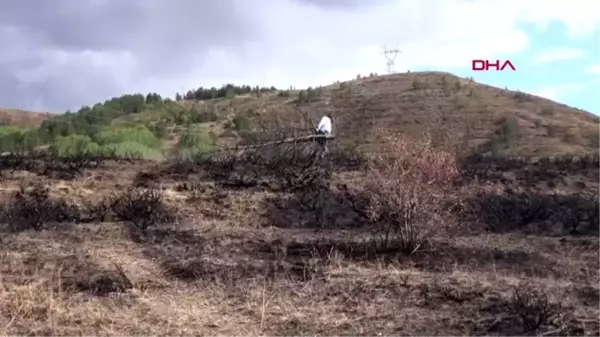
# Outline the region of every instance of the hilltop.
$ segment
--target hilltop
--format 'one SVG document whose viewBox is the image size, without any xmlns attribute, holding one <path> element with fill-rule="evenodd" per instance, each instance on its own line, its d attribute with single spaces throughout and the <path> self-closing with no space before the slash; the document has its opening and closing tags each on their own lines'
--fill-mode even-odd
<svg viewBox="0 0 600 337">
<path fill-rule="evenodd" d="M 0 335 L 481 335 L 598 336 L 600 332 L 599 197 L 598 116 L 527 94 L 490 87 L 444 73 L 414 73 L 361 78 L 324 87 L 293 90 L 228 85 L 221 88 L 198 88 L 169 100 L 154 93 L 124 95 L 74 112 L 46 119 L 37 128 L 1 127 L 0 132 L 0 282 Z M 321 147 L 312 142 L 245 147 L 233 146 L 307 134 L 324 113 L 333 115 L 335 138 L 326 157 L 319 157 Z"/>
</svg>

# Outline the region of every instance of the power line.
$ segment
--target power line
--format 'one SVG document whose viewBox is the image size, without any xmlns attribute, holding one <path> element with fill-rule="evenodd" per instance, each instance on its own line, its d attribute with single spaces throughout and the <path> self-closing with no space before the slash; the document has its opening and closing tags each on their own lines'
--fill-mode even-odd
<svg viewBox="0 0 600 337">
<path fill-rule="evenodd" d="M 390 74 L 395 73 L 395 61 L 397 57 L 398 53 L 402 52 L 401 51 L 397 49 L 398 48 L 389 50 L 384 45 L 384 55 L 387 61 L 387 72 Z"/>
</svg>

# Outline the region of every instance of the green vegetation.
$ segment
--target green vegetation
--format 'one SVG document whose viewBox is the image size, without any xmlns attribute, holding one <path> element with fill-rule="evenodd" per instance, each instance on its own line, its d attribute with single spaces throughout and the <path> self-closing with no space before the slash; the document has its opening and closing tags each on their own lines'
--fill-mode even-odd
<svg viewBox="0 0 600 337">
<path fill-rule="evenodd" d="M 83 153 L 98 152 L 98 144 L 92 142 L 90 136 L 80 135 L 70 135 L 68 136 L 61 136 L 56 138 L 49 148 L 51 153 L 61 156 L 74 156 Z"/>
<path fill-rule="evenodd" d="M 141 144 L 149 148 L 159 148 L 161 145 L 161 140 L 156 137 L 155 134 L 144 125 L 135 125 L 133 126 L 128 126 L 113 128 L 108 128 L 97 134 L 94 139 L 100 146 L 107 145 L 132 142 Z"/>
<path fill-rule="evenodd" d="M 176 154 L 182 157 L 189 157 L 197 155 L 197 154 L 211 151 L 215 145 L 214 141 L 206 130 L 197 125 L 191 125 L 181 135 L 176 147 Z"/>
<path fill-rule="evenodd" d="M 190 106 L 176 101 L 185 99 L 204 100 L 223 98 L 232 98 L 238 95 L 253 93 L 259 95 L 266 92 L 275 92 L 276 88 L 265 88 L 228 84 L 219 89 L 215 88 L 200 88 L 189 92 L 183 96 L 177 93 L 176 100 L 161 97 L 158 93 L 138 94 L 130 94 L 110 99 L 92 106 L 85 106 L 75 112 L 68 111 L 64 114 L 55 116 L 46 120 L 37 128 L 27 129 L 11 126 L 0 125 L 0 152 L 27 151 L 46 144 L 52 153 L 59 155 L 74 155 L 82 152 L 91 153 L 115 153 L 121 155 L 140 154 L 145 157 L 161 156 L 162 141 L 167 137 L 171 138 L 170 133 L 187 126 L 177 145 L 177 150 L 191 152 L 206 151 L 214 145 L 215 141 L 199 124 L 218 121 L 220 116 L 216 106 L 200 102 Z M 250 129 L 250 121 L 245 117 L 234 120 L 235 129 Z"/>
<path fill-rule="evenodd" d="M 519 134 L 519 126 L 518 121 L 516 117 L 510 117 L 502 119 L 499 123 L 500 125 L 494 136 L 492 138 L 490 142 L 490 148 L 492 155 L 496 156 L 500 154 L 501 151 L 510 148 L 514 143 L 517 139 Z"/>
<path fill-rule="evenodd" d="M 238 113 L 233 117 L 232 121 L 233 127 L 236 131 L 247 131 L 251 129 L 252 127 L 250 119 L 243 113 Z"/>
<path fill-rule="evenodd" d="M 263 93 L 274 92 L 278 90 L 274 87 L 262 87 L 256 86 L 252 87 L 247 85 L 238 86 L 231 84 L 227 84 L 218 89 L 216 87 L 206 88 L 201 87 L 195 90 L 190 90 L 184 95 L 177 93 L 176 98 L 177 101 L 184 100 L 207 100 L 219 98 L 232 98 L 238 95 L 249 94 L 254 94 L 258 96 Z"/>
<path fill-rule="evenodd" d="M 591 132 L 586 134 L 586 137 L 589 143 L 589 145 L 595 148 L 600 148 L 600 134 L 597 132 Z"/>
</svg>

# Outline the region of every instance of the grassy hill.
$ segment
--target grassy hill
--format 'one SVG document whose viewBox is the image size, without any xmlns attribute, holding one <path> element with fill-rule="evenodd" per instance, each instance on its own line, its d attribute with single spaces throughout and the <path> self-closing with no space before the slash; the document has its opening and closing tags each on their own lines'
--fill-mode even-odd
<svg viewBox="0 0 600 337">
<path fill-rule="evenodd" d="M 301 91 L 229 86 L 190 91 L 175 101 L 153 94 L 127 95 L 43 121 L 37 129 L 3 125 L 0 131 L 0 165 L 0 335 L 450 335 L 555 335 L 596 336 L 600 333 L 599 200 L 598 116 L 533 96 L 490 87 L 443 73 L 413 73 L 365 78 Z M 225 147 L 307 133 L 324 113 L 333 114 L 336 137 L 327 156 L 317 161 L 318 146 L 309 142 L 239 150 Z M 51 153 L 31 151 L 48 148 Z"/>
<path fill-rule="evenodd" d="M 368 77 L 318 88 L 297 91 L 266 89 L 259 92 L 249 87 L 240 94 L 229 93 L 223 88 L 220 98 L 211 99 L 219 94 L 204 88 L 199 100 L 170 101 L 152 95 L 147 103 L 148 96 L 128 95 L 105 102 L 102 107 L 85 108 L 69 116 L 54 117 L 44 123 L 40 143 L 53 142 L 57 135 L 82 134 L 92 137 L 103 128 L 140 124 L 154 129 L 164 141 L 160 151 L 168 150 L 177 143 L 178 137 L 193 124 L 195 129 L 211 134 L 212 140 L 220 144 L 231 144 L 256 131 L 259 125 L 263 128 L 284 128 L 297 131 L 310 128 L 324 113 L 334 115 L 336 134 L 341 142 L 361 143 L 374 150 L 382 130 L 406 137 L 418 137 L 428 133 L 436 145 L 460 147 L 461 151 L 532 157 L 551 156 L 567 154 L 580 155 L 598 151 L 599 135 L 598 130 L 599 116 L 528 94 L 491 87 L 445 73 L 430 72 Z M 11 125 L 20 125 L 30 116 L 37 116 L 36 124 L 43 119 L 41 115 L 13 112 L 10 116 Z"/>
</svg>

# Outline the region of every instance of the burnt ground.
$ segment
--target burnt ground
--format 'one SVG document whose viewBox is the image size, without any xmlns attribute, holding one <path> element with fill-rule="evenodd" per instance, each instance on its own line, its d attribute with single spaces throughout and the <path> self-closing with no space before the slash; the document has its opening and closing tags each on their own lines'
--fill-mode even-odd
<svg viewBox="0 0 600 337">
<path fill-rule="evenodd" d="M 393 250 L 376 251 L 369 248 L 368 229 L 347 210 L 332 211 L 315 219 L 314 209 L 298 207 L 267 182 L 226 184 L 200 173 L 167 173 L 151 161 L 131 163 L 107 163 L 99 168 L 87 169 L 75 179 L 61 180 L 24 171 L 2 172 L 2 200 L 16 209 L 15 192 L 38 181 L 49 190 L 45 200 L 56 200 L 49 206 L 53 213 L 62 207 L 57 199 L 80 210 L 78 215 L 43 215 L 38 225 L 23 219 L 42 208 L 36 198 L 36 206 L 19 215 L 7 209 L 0 241 L 0 333 L 8 335 L 124 335 L 128 334 L 167 335 L 505 335 L 599 335 L 599 252 L 597 210 L 598 162 L 555 164 L 508 163 L 471 163 L 457 192 L 475 196 L 477 186 L 487 186 L 499 194 L 464 202 L 455 230 L 437 236 L 426 246 L 408 257 Z M 150 214 L 141 208 L 131 214 L 93 216 L 104 212 L 89 205 L 123 192 L 133 185 L 152 187 L 159 191 L 166 210 Z M 334 185 L 351 182 L 353 172 L 333 172 Z M 140 217 L 156 219 L 146 227 Z M 28 222 L 29 228 L 14 226 L 17 221 Z"/>
</svg>

